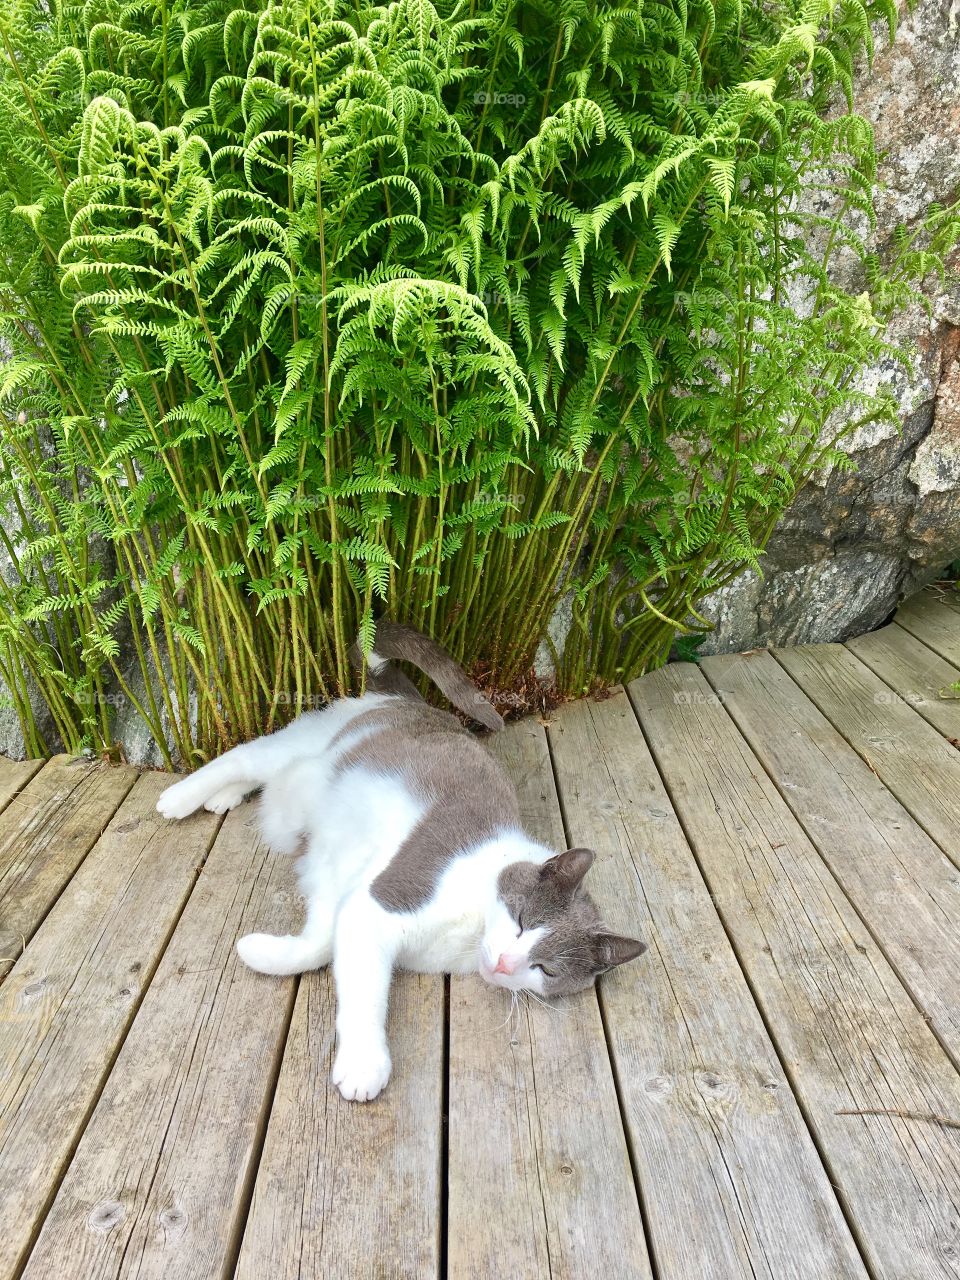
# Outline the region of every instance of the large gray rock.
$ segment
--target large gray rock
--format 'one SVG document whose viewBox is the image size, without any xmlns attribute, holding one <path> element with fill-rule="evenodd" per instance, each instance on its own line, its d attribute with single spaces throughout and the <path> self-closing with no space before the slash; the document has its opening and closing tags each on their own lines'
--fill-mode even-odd
<svg viewBox="0 0 960 1280">
<path fill-rule="evenodd" d="M 856 462 L 856 471 L 820 475 L 799 495 L 771 538 L 762 561 L 763 575 L 747 572 L 706 601 L 701 610 L 716 624 L 700 651 L 714 654 L 765 645 L 839 640 L 878 626 L 899 603 L 960 555 L 960 287 L 929 281 L 932 315 L 919 307 L 899 318 L 896 337 L 915 344 L 919 357 L 916 376 L 908 381 L 896 368 L 880 367 L 864 372 L 865 383 L 891 385 L 900 407 L 902 430 L 875 426 L 851 435 L 842 446 Z M 919 0 L 912 13 L 904 13 L 894 46 L 879 51 L 872 70 L 861 73 L 855 107 L 872 122 L 882 154 L 877 247 L 881 252 L 898 224 L 915 225 L 934 202 L 949 203 L 960 192 L 960 0 Z"/>
</svg>

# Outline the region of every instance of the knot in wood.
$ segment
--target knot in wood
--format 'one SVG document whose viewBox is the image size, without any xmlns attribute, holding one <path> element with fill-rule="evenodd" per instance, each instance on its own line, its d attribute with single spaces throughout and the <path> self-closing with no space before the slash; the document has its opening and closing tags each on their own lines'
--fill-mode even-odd
<svg viewBox="0 0 960 1280">
<path fill-rule="evenodd" d="M 166 1234 L 175 1238 L 182 1236 L 187 1227 L 188 1216 L 184 1210 L 177 1206 L 171 1206 L 162 1210 L 159 1215 L 159 1222 Z"/>
<path fill-rule="evenodd" d="M 96 1205 L 91 1211 L 87 1219 L 90 1229 L 99 1234 L 106 1234 L 121 1222 L 125 1216 L 124 1206 L 120 1202 L 113 1200 L 105 1200 Z"/>
</svg>

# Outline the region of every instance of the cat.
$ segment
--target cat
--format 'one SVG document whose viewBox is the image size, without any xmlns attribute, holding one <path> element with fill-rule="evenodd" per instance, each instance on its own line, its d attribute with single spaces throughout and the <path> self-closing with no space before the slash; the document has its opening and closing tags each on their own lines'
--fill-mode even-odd
<svg viewBox="0 0 960 1280">
<path fill-rule="evenodd" d="M 233 749 L 162 792 L 156 808 L 165 818 L 181 819 L 202 807 L 222 815 L 261 788 L 260 823 L 265 841 L 279 853 L 303 852 L 298 869 L 307 917 L 299 935 L 248 934 L 236 944 L 243 962 L 263 974 L 290 975 L 334 964 L 337 1044 L 332 1079 L 346 1100 L 371 1101 L 386 1087 L 392 1068 L 385 1027 L 389 988 L 395 966 L 422 972 L 475 973 L 494 986 L 549 997 L 587 989 L 600 973 L 642 954 L 646 944 L 608 931 L 582 882 L 594 859 L 593 851 L 576 847 L 557 854 L 523 832 L 515 789 L 490 753 L 452 714 L 428 706 L 392 659 L 408 660 L 427 674 L 456 707 L 492 730 L 503 720 L 443 648 L 412 628 L 380 621 L 368 662 L 367 693 L 304 714 L 280 731 Z"/>
</svg>

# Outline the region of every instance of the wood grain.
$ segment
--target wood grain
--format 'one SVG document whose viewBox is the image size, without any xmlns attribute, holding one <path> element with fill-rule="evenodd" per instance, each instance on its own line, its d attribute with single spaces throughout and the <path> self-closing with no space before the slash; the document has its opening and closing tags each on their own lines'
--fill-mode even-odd
<svg viewBox="0 0 960 1280">
<path fill-rule="evenodd" d="M 398 974 L 394 980 L 387 1024 L 394 1072 L 385 1092 L 368 1105 L 346 1102 L 329 1082 L 335 1049 L 335 997 L 332 976 L 328 970 L 301 977 L 237 1266 L 237 1280 L 283 1280 L 311 1276 L 368 1276 L 375 1280 L 397 1277 L 426 1280 L 439 1274 L 444 1059 L 444 979 L 433 975 Z"/>
<path fill-rule="evenodd" d="M 576 998 L 510 1012 L 502 994 L 469 977 L 450 983 L 449 1073 L 446 1068 L 443 979 L 401 974 L 389 1012 L 395 1078 L 373 1105 L 346 1104 L 329 1084 L 335 1007 L 328 974 L 286 981 L 253 975 L 234 958 L 236 936 L 250 929 L 296 927 L 292 861 L 266 856 L 242 808 L 220 830 L 211 814 L 167 825 L 152 806 L 170 777 L 66 762 L 0 764 L 0 956 L 20 954 L 20 926 L 30 941 L 0 987 L 0 1280 L 355 1280 L 634 1278 L 647 1280 L 917 1280 L 960 1275 L 960 1078 L 947 1053 L 960 1063 L 960 871 L 960 801 L 951 705 L 933 701 L 940 679 L 956 670 L 959 609 L 924 596 L 893 626 L 843 646 L 706 660 L 704 671 L 677 665 L 635 683 L 627 695 L 562 708 L 548 727 L 528 720 L 491 741 L 517 782 L 526 823 L 550 846 L 586 842 L 599 852 L 589 883 L 611 928 L 645 937 L 652 949 Z"/>
<path fill-rule="evenodd" d="M 438 977 L 402 973 L 394 982 L 388 1028 L 394 1069 L 386 1091 L 370 1104 L 346 1103 L 330 1083 L 334 1044 L 335 1003 L 332 978 L 327 971 L 302 977 L 236 1272 L 237 1280 L 294 1280 L 301 1277 L 368 1277 L 372 1280 L 429 1280 L 439 1274 L 443 1061 L 443 979 Z"/>
<path fill-rule="evenodd" d="M 292 914 L 289 862 L 269 855 L 254 831 L 254 806 L 245 806 L 226 817 L 175 930 L 50 1211 L 24 1274 L 30 1280 L 97 1280 L 108 1277 L 209 1278 L 228 1274 L 231 1238 L 239 1232 L 293 999 L 293 981 L 267 978 L 246 968 L 234 952 L 237 937 L 255 928 L 282 930 Z M 207 838 L 210 815 L 202 814 L 162 828 L 167 855 L 180 842 Z"/>
<path fill-rule="evenodd" d="M 894 624 L 847 642 L 847 647 L 886 684 L 914 710 L 954 744 L 960 741 L 960 692 L 950 693 L 950 686 L 960 682 L 960 668 L 954 666 L 898 625 Z M 957 614 L 958 630 L 960 632 L 960 614 Z"/>
<path fill-rule="evenodd" d="M 768 653 L 704 659 L 700 667 L 783 797 L 936 1030 L 955 1063 L 960 1063 L 960 880 L 957 869 Z"/>
<path fill-rule="evenodd" d="M 837 644 L 772 651 L 774 655 L 819 709 L 954 863 L 960 867 L 960 752 L 900 698 L 891 696 L 890 688 L 847 649 Z"/>
<path fill-rule="evenodd" d="M 936 588 L 928 588 L 901 605 L 895 616 L 896 623 L 908 631 L 955 666 L 960 667 L 960 597 Z"/>
<path fill-rule="evenodd" d="M 644 1233 L 596 993 L 592 990 L 547 1006 L 522 999 L 513 1011 L 509 997 L 473 976 L 451 979 L 448 1270 L 451 1280 L 496 1280 L 504 1276 L 577 1280 L 592 1275 L 627 1280 L 650 1276 Z M 532 719 L 510 726 L 490 742 L 517 785 L 525 827 L 531 835 L 558 851 L 566 845 L 544 728 Z"/>
<path fill-rule="evenodd" d="M 678 663 L 633 683 L 630 696 L 750 983 L 875 1277 L 916 1280 L 960 1275 L 957 1226 L 960 1209 L 960 1145 L 947 1129 L 894 1116 L 840 1115 L 842 1111 L 875 1108 L 960 1117 L 960 1078 L 922 1016 L 702 675 L 693 667 Z"/>
<path fill-rule="evenodd" d="M 611 927 L 649 939 L 649 953 L 601 979 L 602 999 L 661 1280 L 820 1277 L 866 1276 L 863 1265 L 801 1114 L 647 748 L 625 693 L 600 702 L 582 702 L 558 712 L 549 731 L 570 836 L 598 850 L 590 886 Z"/>
<path fill-rule="evenodd" d="M 0 812 L 7 808 L 10 802 L 45 765 L 45 760 L 15 760 L 0 756 Z"/>
<path fill-rule="evenodd" d="M 106 830 L 66 888 L 0 989 L 0 1278 L 16 1276 L 33 1235 L 94 1104 L 168 935 L 192 886 L 217 824 L 208 814 L 170 840 L 168 825 L 153 811 L 157 795 L 170 778 L 148 773 L 139 780 Z M 52 1269 L 46 1276 L 70 1274 Z"/>
<path fill-rule="evenodd" d="M 27 771 L 19 767 L 11 774 L 5 770 L 8 799 L 0 830 L 0 979 L 5 974 L 100 835 L 135 782 L 137 774 L 131 767 L 88 763 L 65 756 L 54 757 L 22 786 L 15 786 Z M 0 773 L 0 801 L 4 796 L 4 776 Z"/>
</svg>

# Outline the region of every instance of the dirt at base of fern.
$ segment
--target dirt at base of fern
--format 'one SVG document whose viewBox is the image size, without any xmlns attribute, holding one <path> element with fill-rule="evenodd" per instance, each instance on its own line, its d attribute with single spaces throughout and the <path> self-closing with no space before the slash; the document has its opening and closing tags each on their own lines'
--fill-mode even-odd
<svg viewBox="0 0 960 1280">
<path fill-rule="evenodd" d="M 456 0 L 315 4 L 313 0 L 161 0 L 152 24 L 134 0 L 7 0 L 0 23 L 0 343 L 10 357 L 0 372 L 0 669 L 29 751 L 117 751 L 118 705 L 142 723 L 167 764 L 192 765 L 355 687 L 347 651 L 357 633 L 368 647 L 378 615 L 416 624 L 500 688 L 527 698 L 525 674 L 561 609 L 564 641 L 554 656 L 560 694 L 621 682 L 666 660 L 676 640 L 703 632 L 698 601 L 752 564 L 797 488 L 821 466 L 842 463 L 837 434 L 897 413 L 888 391 L 861 386 L 861 369 L 911 357 L 887 342 L 888 323 L 958 234 L 956 210 L 931 209 L 882 262 L 870 251 L 876 160 L 872 132 L 852 104 L 852 66 L 897 19 L 895 0 L 597 3 L 500 1 L 466 9 Z M 835 288 L 830 270 L 838 254 L 861 263 L 857 293 Z M 833 222 L 816 213 L 827 188 Z"/>
<path fill-rule="evenodd" d="M 476 664 L 469 674 L 472 680 L 486 696 L 506 722 L 534 714 L 544 717 L 568 700 L 568 696 L 559 690 L 555 681 L 542 678 L 531 668 L 507 687 L 491 683 L 491 671 L 482 664 Z"/>
</svg>

